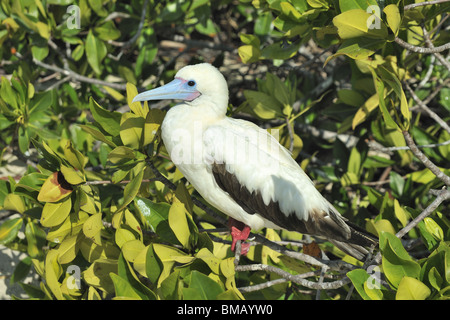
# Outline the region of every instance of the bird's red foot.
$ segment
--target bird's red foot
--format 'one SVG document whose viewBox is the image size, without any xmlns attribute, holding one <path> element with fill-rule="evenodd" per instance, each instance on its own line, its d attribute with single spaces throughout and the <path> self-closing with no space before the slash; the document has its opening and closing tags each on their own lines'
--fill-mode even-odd
<svg viewBox="0 0 450 320">
<path fill-rule="evenodd" d="M 231 250 L 234 252 L 235 250 L 237 241 L 241 240 L 244 241 L 248 239 L 251 229 L 251 228 L 243 223 L 232 218 L 230 218 L 228 222 L 228 225 L 230 229 L 232 238 Z M 250 243 L 241 243 L 241 255 L 246 255 L 248 252 L 250 247 Z"/>
</svg>

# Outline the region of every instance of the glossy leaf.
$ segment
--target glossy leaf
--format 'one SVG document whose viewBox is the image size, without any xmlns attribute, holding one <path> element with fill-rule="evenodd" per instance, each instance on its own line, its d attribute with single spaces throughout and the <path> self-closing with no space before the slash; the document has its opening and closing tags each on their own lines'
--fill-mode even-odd
<svg viewBox="0 0 450 320">
<path fill-rule="evenodd" d="M 15 239 L 22 226 L 23 222 L 23 218 L 14 218 L 3 222 L 0 226 L 0 244 L 4 245 L 9 243 Z"/>
<path fill-rule="evenodd" d="M 411 258 L 402 245 L 400 239 L 389 233 L 385 232 L 381 232 L 380 237 L 380 248 L 383 254 L 382 263 L 382 267 L 386 277 L 394 287 L 398 287 L 401 281 L 405 276 L 414 278 L 418 277 L 420 270 L 420 265 Z"/>
<path fill-rule="evenodd" d="M 57 202 L 71 194 L 73 190 L 72 186 L 65 180 L 63 174 L 60 172 L 55 172 L 50 175 L 44 183 L 40 191 L 37 200 L 44 202 Z"/>
<path fill-rule="evenodd" d="M 416 279 L 411 277 L 405 276 L 401 281 L 398 288 L 396 295 L 396 300 L 423 300 L 427 298 L 431 294 L 431 290 L 425 285 L 420 281 Z"/>
<path fill-rule="evenodd" d="M 206 300 L 215 300 L 220 293 L 224 292 L 223 288 L 221 288 L 219 284 L 210 278 L 203 274 L 197 271 L 192 271 L 191 276 L 190 283 L 188 289 L 189 290 L 183 289 L 183 298 L 188 299 L 199 300 L 197 299 Z"/>
<path fill-rule="evenodd" d="M 91 30 L 89 30 L 86 40 L 85 51 L 86 49 L 86 56 L 89 64 L 96 74 L 101 74 L 102 70 L 102 64 L 101 66 L 102 61 L 106 55 L 107 51 L 105 44 L 101 40 L 97 38 Z"/>
<path fill-rule="evenodd" d="M 183 203 L 178 202 L 174 202 L 170 208 L 168 215 L 168 222 L 170 227 L 173 231 L 179 242 L 185 247 L 189 248 L 189 243 L 190 233 L 185 211 L 185 207 Z"/>
<path fill-rule="evenodd" d="M 42 214 L 40 221 L 41 225 L 45 227 L 52 227 L 60 225 L 67 218 L 70 213 L 72 206 L 72 202 L 70 197 L 68 197 L 63 200 L 55 203 L 49 202 L 45 204 L 43 209 Z"/>
</svg>

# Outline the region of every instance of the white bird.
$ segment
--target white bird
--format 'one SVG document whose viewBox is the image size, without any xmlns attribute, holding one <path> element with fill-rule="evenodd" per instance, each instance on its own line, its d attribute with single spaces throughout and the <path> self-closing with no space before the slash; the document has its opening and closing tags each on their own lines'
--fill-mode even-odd
<svg viewBox="0 0 450 320">
<path fill-rule="evenodd" d="M 267 131 L 248 121 L 230 118 L 226 116 L 228 104 L 228 87 L 225 79 L 218 69 L 206 63 L 183 67 L 178 71 L 173 81 L 161 87 L 138 94 L 132 101 L 140 101 L 170 99 L 180 99 L 185 101 L 169 109 L 161 126 L 163 142 L 173 162 L 202 197 L 213 206 L 230 217 L 233 251 L 237 240 L 247 240 L 251 229 L 259 230 L 264 227 L 289 230 L 326 238 L 342 250 L 360 260 L 364 259 L 368 252 L 367 248 L 377 243 L 377 238 L 348 221 L 318 192 L 313 183 L 285 148 Z M 247 251 L 248 245 L 242 248 Z"/>
</svg>

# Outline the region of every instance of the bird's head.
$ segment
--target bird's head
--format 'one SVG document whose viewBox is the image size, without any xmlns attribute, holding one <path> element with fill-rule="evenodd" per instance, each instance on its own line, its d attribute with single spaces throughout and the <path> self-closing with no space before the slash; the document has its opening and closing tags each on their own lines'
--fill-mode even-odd
<svg viewBox="0 0 450 320">
<path fill-rule="evenodd" d="M 228 87 L 225 79 L 218 69 L 207 63 L 203 63 L 195 65 L 191 65 L 184 67 L 177 72 L 174 80 L 163 86 L 138 94 L 133 100 L 133 102 L 140 101 L 170 99 L 184 100 L 186 104 L 194 107 L 211 108 L 216 109 L 218 113 L 226 113 L 228 102 Z"/>
</svg>

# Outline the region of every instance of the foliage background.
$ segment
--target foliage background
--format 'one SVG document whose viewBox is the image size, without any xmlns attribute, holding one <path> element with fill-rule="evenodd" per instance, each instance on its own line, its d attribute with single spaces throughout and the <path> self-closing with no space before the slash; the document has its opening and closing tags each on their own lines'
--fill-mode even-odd
<svg viewBox="0 0 450 320">
<path fill-rule="evenodd" d="M 27 254 L 10 277 L 11 283 L 20 283 L 30 298 L 52 299 L 448 299 L 450 286 L 449 211 L 449 123 L 448 0 L 417 4 L 412 1 L 241 0 L 119 1 L 102 0 L 5 0 L 0 5 L 1 82 L 0 93 L 0 138 L 1 158 L 0 203 L 0 244 Z M 231 86 L 229 115 L 250 120 L 266 128 L 280 129 L 280 139 L 316 183 L 319 190 L 348 218 L 381 238 L 373 260 L 363 264 L 345 255 L 326 241 L 284 231 L 263 230 L 254 237 L 252 249 L 246 257 L 233 256 L 223 215 L 206 206 L 170 161 L 157 131 L 170 101 L 139 105 L 130 103 L 136 93 L 170 81 L 181 66 L 205 61 L 221 68 Z M 22 282 L 33 268 L 42 280 L 38 287 Z M 367 21 L 372 19 L 373 29 L 368 28 Z M 310 243 L 314 239 L 321 251 Z M 20 163 L 18 172 L 12 165 Z"/>
</svg>

